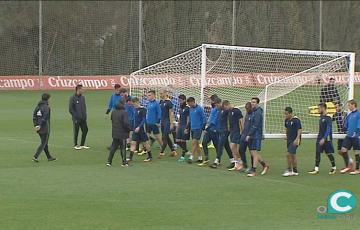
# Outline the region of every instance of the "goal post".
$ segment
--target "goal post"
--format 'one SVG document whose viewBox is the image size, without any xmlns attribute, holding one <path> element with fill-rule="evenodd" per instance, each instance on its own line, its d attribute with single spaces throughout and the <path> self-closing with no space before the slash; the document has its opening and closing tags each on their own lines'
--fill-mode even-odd
<svg viewBox="0 0 360 230">
<path fill-rule="evenodd" d="M 320 102 L 324 89 L 331 90 L 335 88 L 339 97 L 339 102 L 346 106 L 346 101 L 353 98 L 354 71 L 355 53 L 341 52 L 298 50 L 246 47 L 211 44 L 202 44 L 202 45 L 134 72 L 130 76 L 130 90 L 132 95 L 140 97 L 145 96 L 145 92 L 151 89 L 156 91 L 167 89 L 177 95 L 181 93 L 195 98 L 198 103 L 208 108 L 210 106 L 209 95 L 216 94 L 224 100 L 228 100 L 245 113 L 244 106 L 252 97 L 259 97 L 264 111 L 264 138 L 284 138 L 284 108 L 290 106 L 294 109 L 294 113 L 303 121 L 304 138 L 316 138 L 318 117 L 316 106 Z M 330 104 L 330 116 L 334 111 L 334 104 Z M 335 139 L 344 136 L 341 134 L 334 134 Z M 329 79 L 335 79 L 335 83 L 329 83 Z"/>
</svg>

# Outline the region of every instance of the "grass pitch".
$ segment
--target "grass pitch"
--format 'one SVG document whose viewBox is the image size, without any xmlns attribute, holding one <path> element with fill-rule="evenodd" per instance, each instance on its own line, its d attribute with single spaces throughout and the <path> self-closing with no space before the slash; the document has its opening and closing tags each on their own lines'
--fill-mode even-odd
<svg viewBox="0 0 360 230">
<path fill-rule="evenodd" d="M 72 149 L 72 124 L 68 109 L 68 100 L 72 93 L 68 91 L 54 91 L 50 102 L 52 110 L 52 132 L 49 146 L 52 154 L 58 158 L 58 162 L 47 162 L 45 156 L 41 155 L 39 164 L 33 163 L 31 159 L 40 140 L 33 130 L 32 121 L 32 111 L 40 96 L 41 92 L 1 92 L 0 151 L 0 229 L 8 230 L 17 229 L 21 230 L 32 229 L 44 230 L 71 229 L 78 230 L 95 229 L 263 229 L 357 229 L 360 224 L 359 207 L 352 214 L 352 220 L 345 220 L 340 217 L 335 220 L 318 220 L 316 209 L 319 205 L 325 205 L 329 194 L 338 189 L 349 189 L 360 198 L 359 176 L 339 175 L 330 176 L 327 173 L 330 166 L 327 157 L 323 154 L 320 175 L 312 176 L 305 172 L 313 168 L 315 140 L 304 140 L 298 152 L 300 177 L 282 178 L 281 174 L 285 168 L 285 143 L 281 140 L 266 140 L 263 145 L 262 157 L 271 165 L 268 175 L 249 178 L 242 174 L 225 171 L 227 156 L 223 156 L 223 167 L 219 169 L 201 168 L 195 165 L 181 164 L 176 159 L 169 157 L 148 164 L 141 162 L 145 157 L 136 157 L 131 167 L 125 168 L 120 167 L 120 153 L 116 154 L 112 169 L 105 166 L 108 152 L 105 147 L 111 144 L 111 128 L 109 120 L 103 118 L 111 91 L 86 91 L 89 131 L 87 144 L 93 148 L 86 151 L 76 151 Z M 343 167 L 343 160 L 336 155 L 338 169 Z M 158 155 L 158 150 L 154 150 L 154 155 Z M 216 155 L 211 151 L 211 158 Z"/>
</svg>

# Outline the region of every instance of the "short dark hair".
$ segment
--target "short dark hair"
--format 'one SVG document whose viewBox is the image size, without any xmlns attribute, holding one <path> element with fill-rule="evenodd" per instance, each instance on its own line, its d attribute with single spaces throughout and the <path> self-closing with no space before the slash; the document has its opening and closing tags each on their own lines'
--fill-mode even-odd
<svg viewBox="0 0 360 230">
<path fill-rule="evenodd" d="M 217 98 L 214 99 L 214 104 L 218 104 L 222 102 L 222 100 L 221 99 L 217 97 Z"/>
<path fill-rule="evenodd" d="M 125 108 L 126 100 L 123 98 L 119 100 L 117 104 L 118 108 L 120 109 L 124 109 Z"/>
<path fill-rule="evenodd" d="M 318 105 L 319 107 L 323 107 L 323 108 L 327 109 L 327 107 L 326 103 L 319 103 Z"/>
<path fill-rule="evenodd" d="M 120 91 L 120 93 L 124 93 L 128 92 L 126 88 L 121 88 Z"/>
<path fill-rule="evenodd" d="M 249 108 L 250 110 L 251 108 L 251 102 L 247 102 L 245 105 L 245 109 Z"/>
<path fill-rule="evenodd" d="M 147 92 L 155 95 L 156 95 L 156 94 L 155 90 L 150 90 Z"/>
<path fill-rule="evenodd" d="M 76 84 L 75 90 L 77 91 L 83 87 L 83 85 L 82 84 L 78 84 L 77 86 Z"/>
<path fill-rule="evenodd" d="M 210 100 L 214 101 L 216 98 L 219 98 L 217 94 L 214 94 L 210 96 Z"/>
<path fill-rule="evenodd" d="M 291 114 L 292 112 L 293 114 L 293 109 L 291 107 L 287 107 L 286 106 L 285 111 Z"/>
<path fill-rule="evenodd" d="M 184 94 L 180 94 L 178 97 L 178 98 L 183 100 L 186 101 L 186 96 Z"/>
<path fill-rule="evenodd" d="M 230 105 L 230 101 L 226 100 L 225 99 L 222 103 L 223 106 L 227 106 Z"/>
<path fill-rule="evenodd" d="M 47 93 L 43 93 L 41 97 L 42 100 L 44 101 L 48 101 L 51 96 L 49 96 L 51 95 Z"/>
<path fill-rule="evenodd" d="M 335 81 L 335 78 L 332 77 L 328 80 L 332 81 Z"/>
<path fill-rule="evenodd" d="M 138 103 L 139 102 L 139 98 L 135 97 L 134 97 L 130 100 L 134 103 Z"/>
<path fill-rule="evenodd" d="M 114 86 L 114 90 L 115 89 L 121 88 L 121 85 L 119 84 L 115 84 Z"/>
<path fill-rule="evenodd" d="M 187 100 L 188 104 L 190 102 L 195 102 L 195 98 L 193 97 L 189 97 Z"/>
<path fill-rule="evenodd" d="M 356 106 L 354 107 L 357 107 L 357 102 L 353 99 L 351 100 L 349 100 L 348 103 Z"/>
<path fill-rule="evenodd" d="M 259 104 L 260 103 L 260 99 L 257 97 L 252 97 L 251 100 L 256 100 L 257 104 Z"/>
</svg>

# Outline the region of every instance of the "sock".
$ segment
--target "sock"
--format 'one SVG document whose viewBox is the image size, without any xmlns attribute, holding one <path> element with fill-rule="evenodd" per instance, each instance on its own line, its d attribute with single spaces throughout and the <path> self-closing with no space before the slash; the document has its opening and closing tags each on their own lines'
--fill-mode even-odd
<svg viewBox="0 0 360 230">
<path fill-rule="evenodd" d="M 152 158 L 152 154 L 151 151 L 148 151 L 147 154 L 148 154 L 148 158 Z"/>
<path fill-rule="evenodd" d="M 294 167 L 293 170 L 294 173 L 298 173 L 297 167 Z"/>
<path fill-rule="evenodd" d="M 288 171 L 291 172 L 292 170 L 292 168 L 290 167 L 288 167 Z"/>
<path fill-rule="evenodd" d="M 198 160 L 202 160 L 202 156 L 200 155 L 198 158 Z"/>
<path fill-rule="evenodd" d="M 235 162 L 234 158 L 231 158 L 229 159 L 230 163 L 235 163 Z"/>
<path fill-rule="evenodd" d="M 317 165 L 315 168 L 315 171 L 319 171 L 319 167 Z"/>
<path fill-rule="evenodd" d="M 343 157 L 345 165 L 345 167 L 348 167 L 349 165 L 349 156 L 348 152 L 343 152 L 345 153 L 341 153 L 342 157 Z"/>
<path fill-rule="evenodd" d="M 322 154 L 320 152 L 316 152 L 315 167 L 316 169 L 316 167 L 319 168 L 321 158 L 320 154 Z"/>
<path fill-rule="evenodd" d="M 258 162 L 264 167 L 266 166 L 266 163 L 263 161 Z"/>
<path fill-rule="evenodd" d="M 193 155 L 192 154 L 189 156 L 189 160 L 193 160 Z"/>
<path fill-rule="evenodd" d="M 335 167 L 335 159 L 333 155 L 333 153 L 332 155 L 331 153 L 327 155 L 331 163 L 331 165 L 334 169 Z"/>
<path fill-rule="evenodd" d="M 252 171 L 255 172 L 256 172 L 256 167 L 252 167 Z"/>
<path fill-rule="evenodd" d="M 356 164 L 356 170 L 359 170 L 359 166 L 360 156 L 358 153 L 356 156 L 355 154 Z"/>
</svg>

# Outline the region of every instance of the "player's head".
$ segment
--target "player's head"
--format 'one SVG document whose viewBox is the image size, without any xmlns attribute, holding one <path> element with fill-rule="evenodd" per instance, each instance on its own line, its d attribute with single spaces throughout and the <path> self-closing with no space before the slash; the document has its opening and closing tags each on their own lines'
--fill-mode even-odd
<svg viewBox="0 0 360 230">
<path fill-rule="evenodd" d="M 123 98 L 119 100 L 117 104 L 117 108 L 120 109 L 125 109 L 125 106 L 126 100 Z"/>
<path fill-rule="evenodd" d="M 334 85 L 335 84 L 335 80 L 332 76 L 329 80 L 329 84 Z"/>
<path fill-rule="evenodd" d="M 191 107 L 195 107 L 196 106 L 196 102 L 194 97 L 189 97 L 187 100 L 188 105 Z"/>
<path fill-rule="evenodd" d="M 162 89 L 160 92 L 160 98 L 163 99 L 167 99 L 169 96 L 168 90 L 166 89 Z"/>
<path fill-rule="evenodd" d="M 178 97 L 179 101 L 179 104 L 182 105 L 186 105 L 186 96 L 184 94 L 180 94 Z"/>
<path fill-rule="evenodd" d="M 245 109 L 247 113 L 251 113 L 252 109 L 252 105 L 251 102 L 247 102 L 245 105 Z"/>
<path fill-rule="evenodd" d="M 251 99 L 251 104 L 253 109 L 254 108 L 258 107 L 259 102 L 260 104 L 260 99 L 258 97 L 254 97 Z"/>
<path fill-rule="evenodd" d="M 293 109 L 290 107 L 286 107 L 284 111 L 284 112 L 286 119 L 291 119 L 293 116 Z"/>
<path fill-rule="evenodd" d="M 351 101 L 350 99 L 347 103 L 349 110 L 352 111 L 356 110 L 357 106 L 357 102 L 353 99 Z"/>
<path fill-rule="evenodd" d="M 231 109 L 231 104 L 228 100 L 224 100 L 223 102 L 222 100 L 222 106 L 224 110 L 228 110 Z"/>
<path fill-rule="evenodd" d="M 156 92 L 154 90 L 150 90 L 150 92 L 149 90 L 147 94 L 148 100 L 154 100 L 156 96 Z"/>
<path fill-rule="evenodd" d="M 334 103 L 336 111 L 337 112 L 341 112 L 343 108 L 342 109 L 343 105 L 341 102 L 337 102 L 335 103 Z"/>
<path fill-rule="evenodd" d="M 211 103 L 214 103 L 214 100 L 217 98 L 219 98 L 217 94 L 214 94 L 209 97 L 211 101 Z"/>
<path fill-rule="evenodd" d="M 41 97 L 41 100 L 44 101 L 48 101 L 50 98 L 51 97 L 50 94 L 46 93 L 43 93 Z"/>
<path fill-rule="evenodd" d="M 221 108 L 222 106 L 222 100 L 218 97 L 214 99 L 213 103 L 216 108 Z"/>
<path fill-rule="evenodd" d="M 326 103 L 320 103 L 318 106 L 319 113 L 322 114 L 326 113 L 327 107 Z"/>
<path fill-rule="evenodd" d="M 120 90 L 121 88 L 120 84 L 115 84 L 114 87 L 115 93 L 120 94 Z"/>
<path fill-rule="evenodd" d="M 119 92 L 122 98 L 123 97 L 128 97 L 128 93 L 127 89 L 123 88 L 122 87 L 119 91 Z"/>
<path fill-rule="evenodd" d="M 141 107 L 140 106 L 140 102 L 138 98 L 137 97 L 133 97 L 131 100 L 131 101 L 135 108 Z"/>
<path fill-rule="evenodd" d="M 79 85 L 76 85 L 75 89 L 77 94 L 82 94 L 83 92 L 83 86 L 81 84 L 77 84 Z"/>
</svg>

